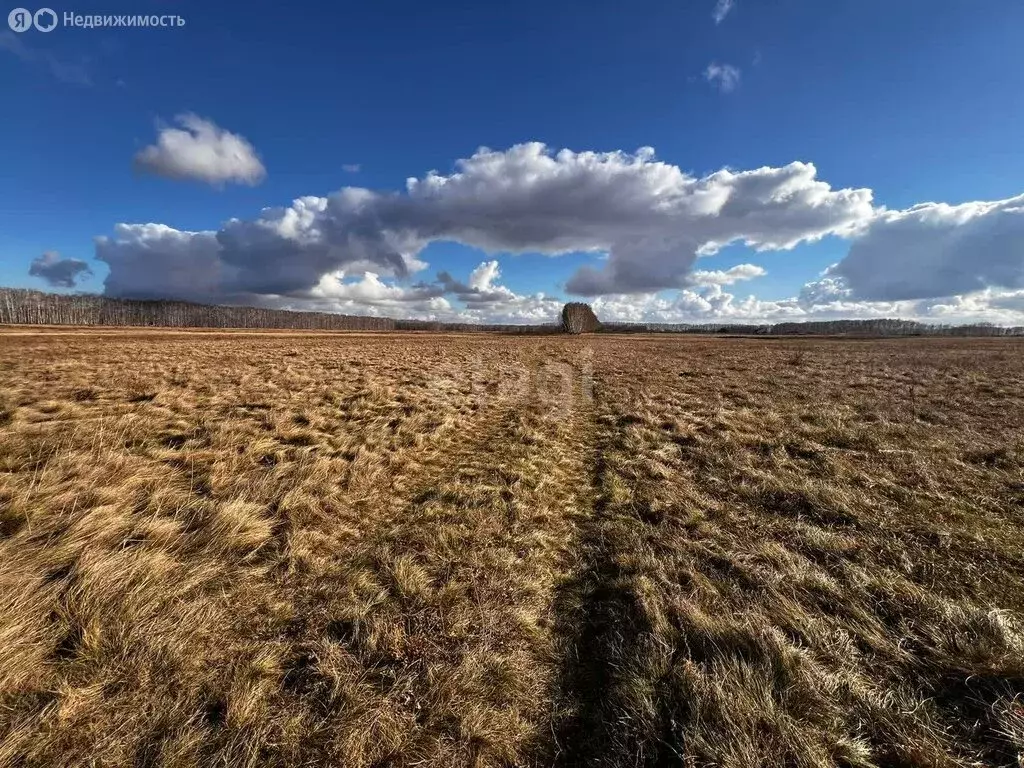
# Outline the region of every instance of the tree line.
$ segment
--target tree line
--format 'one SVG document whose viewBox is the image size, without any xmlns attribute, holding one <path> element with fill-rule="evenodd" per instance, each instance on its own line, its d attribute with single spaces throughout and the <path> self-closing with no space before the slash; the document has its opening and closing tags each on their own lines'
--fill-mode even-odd
<svg viewBox="0 0 1024 768">
<path fill-rule="evenodd" d="M 566 304 L 559 323 L 533 325 L 448 323 L 437 321 L 409 320 L 239 306 L 208 305 L 181 301 L 124 299 L 85 294 L 54 294 L 31 290 L 0 287 L 0 325 L 48 325 L 266 329 L 483 332 L 514 334 L 595 333 L 670 333 L 764 335 L 838 335 L 879 337 L 900 336 L 1024 336 L 1024 327 L 1004 327 L 991 324 L 943 325 L 896 319 L 843 320 L 750 324 L 599 323 L 591 308 L 583 303 Z"/>
<path fill-rule="evenodd" d="M 454 323 L 449 322 L 408 319 L 394 320 L 395 330 L 402 331 L 447 332 L 484 332 L 521 335 L 537 335 L 554 334 L 562 332 L 562 327 L 552 324 L 536 324 L 532 325 L 512 324 Z"/>
<path fill-rule="evenodd" d="M 159 327 L 285 329 L 312 330 L 394 330 L 395 320 L 383 318 L 261 308 L 248 306 L 230 306 L 208 305 L 180 301 L 123 299 L 84 294 L 64 295 L 22 289 L 0 288 L 0 324 Z"/>
</svg>

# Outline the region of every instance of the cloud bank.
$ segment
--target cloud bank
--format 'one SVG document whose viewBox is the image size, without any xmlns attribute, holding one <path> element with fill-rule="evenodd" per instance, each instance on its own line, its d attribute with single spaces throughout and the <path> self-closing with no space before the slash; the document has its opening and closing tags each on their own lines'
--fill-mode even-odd
<svg viewBox="0 0 1024 768">
<path fill-rule="evenodd" d="M 159 132 L 156 144 L 146 147 L 135 156 L 135 167 L 139 170 L 172 179 L 198 181 L 213 185 L 221 185 L 231 182 L 253 186 L 261 182 L 266 176 L 266 171 L 253 146 L 243 137 L 220 128 L 215 123 L 192 114 L 182 114 L 175 119 L 182 128 L 164 127 Z"/>
<path fill-rule="evenodd" d="M 847 256 L 833 268 L 832 274 L 841 279 L 854 297 L 877 300 L 902 300 L 949 296 L 982 290 L 989 287 L 1024 288 L 1024 194 L 1013 198 L 992 202 L 974 202 L 953 206 L 941 203 L 925 203 L 903 211 L 880 211 L 863 234 L 853 243 Z"/>
<path fill-rule="evenodd" d="M 374 313 L 400 318 L 413 317 L 464 322 L 509 323 L 542 323 L 552 321 L 561 309 L 562 301 L 542 294 L 520 295 L 497 282 L 501 276 L 498 261 L 493 260 L 480 263 L 464 283 L 442 270 L 433 282 L 419 282 L 408 287 L 384 282 L 377 273 L 364 272 L 360 279 L 349 279 L 342 273 L 325 276 L 315 288 L 303 297 L 302 307 L 338 311 L 364 311 L 368 308 Z M 462 309 L 454 307 L 448 297 L 463 303 Z"/>
<path fill-rule="evenodd" d="M 676 166 L 656 160 L 650 147 L 633 153 L 551 152 L 542 144 L 530 142 L 502 151 L 483 149 L 457 164 L 455 173 L 408 179 L 406 193 L 380 193 L 350 186 L 327 197 L 301 197 L 286 208 L 268 208 L 253 220 L 230 219 L 218 232 L 184 232 L 153 224 L 117 225 L 114 239 L 99 238 L 96 255 L 112 268 L 106 289 L 116 295 L 187 290 L 195 297 L 245 293 L 292 294 L 310 290 L 326 273 L 361 270 L 402 278 L 424 267 L 416 256 L 432 241 L 454 241 L 493 253 L 537 252 L 554 256 L 579 251 L 609 254 L 603 268 L 584 267 L 567 282 L 567 291 L 581 295 L 653 291 L 686 286 L 696 257 L 738 240 L 760 250 L 785 249 L 832 234 L 847 234 L 873 216 L 870 189 L 834 189 L 816 178 L 815 166 L 804 163 L 740 172 L 724 170 L 700 178 L 687 175 Z"/>
<path fill-rule="evenodd" d="M 457 163 L 450 174 L 434 172 L 407 180 L 404 192 L 384 192 L 348 186 L 326 197 L 304 196 L 283 207 L 265 209 L 252 219 L 230 219 L 217 231 L 190 232 L 158 224 L 117 224 L 112 236 L 96 238 L 96 257 L 110 266 L 105 288 L 108 295 L 303 305 L 349 311 L 353 306 L 407 313 L 470 312 L 470 316 L 553 317 L 557 301 L 545 296 L 519 296 L 500 284 L 498 259 L 486 260 L 464 280 L 443 272 L 430 281 L 414 278 L 429 266 L 420 257 L 430 243 L 451 240 L 496 255 L 532 252 L 553 256 L 591 252 L 595 259 L 568 277 L 566 293 L 595 298 L 620 319 L 642 313 L 664 318 L 737 318 L 803 317 L 821 311 L 868 315 L 895 310 L 931 313 L 971 310 L 1014 313 L 1015 290 L 1023 288 L 1024 197 L 952 206 L 932 202 L 896 212 L 875 206 L 870 188 L 832 188 L 809 163 L 693 175 L 658 159 L 649 147 L 632 153 L 553 151 L 537 142 L 497 151 L 484 148 Z M 785 251 L 830 235 L 853 242 L 847 256 L 790 300 L 775 303 L 739 299 L 722 288 L 764 275 L 764 267 L 748 263 L 726 270 L 696 269 L 697 261 L 734 242 L 758 251 Z"/>
<path fill-rule="evenodd" d="M 602 321 L 658 323 L 741 323 L 762 324 L 822 320 L 896 318 L 911 319 L 929 323 L 956 324 L 987 322 L 1002 325 L 1024 325 L 1024 291 L 1003 291 L 991 289 L 964 295 L 916 301 L 861 301 L 845 296 L 809 296 L 803 291 L 799 296 L 777 300 L 764 300 L 752 295 L 742 297 L 724 290 L 720 284 L 688 288 L 672 294 L 604 296 L 593 301 L 593 307 Z"/>
<path fill-rule="evenodd" d="M 47 251 L 32 261 L 29 270 L 29 275 L 44 280 L 50 287 L 74 288 L 77 284 L 78 278 L 92 273 L 87 263 L 79 259 L 63 258 L 55 251 Z"/>
</svg>

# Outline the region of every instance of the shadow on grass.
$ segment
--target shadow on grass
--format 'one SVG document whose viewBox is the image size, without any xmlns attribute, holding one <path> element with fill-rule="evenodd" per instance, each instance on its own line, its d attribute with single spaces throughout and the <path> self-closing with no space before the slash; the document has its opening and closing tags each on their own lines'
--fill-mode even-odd
<svg viewBox="0 0 1024 768">
<path fill-rule="evenodd" d="M 797 656 L 792 646 L 779 639 L 769 595 L 764 595 L 764 617 L 776 631 L 772 635 L 724 617 L 706 624 L 672 612 L 659 595 L 660 554 L 671 538 L 662 521 L 635 499 L 616 500 L 611 492 L 621 480 L 608 463 L 630 452 L 624 433 L 630 422 L 621 418 L 601 423 L 592 468 L 592 514 L 582 525 L 577 542 L 580 561 L 574 576 L 557 591 L 554 607 L 561 673 L 555 688 L 551 738 L 538 765 L 619 767 L 742 764 L 743 755 L 761 754 L 761 765 L 883 766 L 913 768 L 943 764 L 1007 766 L 1019 764 L 1024 730 L 1024 679 L 1020 662 L 1009 653 L 1016 624 L 1003 637 L 991 627 L 964 619 L 952 630 L 893 592 L 888 634 L 900 640 L 901 656 L 868 650 L 862 672 L 884 691 L 909 692 L 919 701 L 917 709 L 904 711 L 847 687 L 824 693 L 814 683 L 843 669 L 824 663 L 811 675 L 813 657 Z M 716 582 L 753 590 L 756 586 L 727 559 L 703 551 L 693 566 Z M 861 610 L 846 617 L 846 630 L 856 635 L 865 617 L 885 615 L 884 602 L 851 589 L 848 599 Z M 808 617 L 839 612 L 840 604 L 817 605 L 813 595 L 797 594 Z M 953 646 L 975 650 L 952 653 L 925 641 L 954 630 Z M 772 703 L 758 710 L 745 695 L 753 685 Z M 785 505 L 774 503 L 772 513 L 786 520 Z M 923 640 L 913 643 L 914 626 L 924 627 Z"/>
<path fill-rule="evenodd" d="M 610 432 L 599 437 L 592 469 L 593 513 L 577 541 L 584 560 L 576 575 L 562 586 L 555 599 L 556 633 L 561 639 L 562 671 L 558 686 L 552 730 L 554 746 L 546 762 L 557 766 L 652 766 L 681 764 L 681 759 L 673 748 L 670 730 L 672 697 L 660 688 L 655 671 L 672 666 L 664 643 L 660 641 L 640 589 L 643 574 L 622 555 L 656 523 L 633 511 L 616 509 L 606 491 L 607 453 L 622 448 L 623 428 L 628 425 L 627 417 L 619 417 Z"/>
</svg>

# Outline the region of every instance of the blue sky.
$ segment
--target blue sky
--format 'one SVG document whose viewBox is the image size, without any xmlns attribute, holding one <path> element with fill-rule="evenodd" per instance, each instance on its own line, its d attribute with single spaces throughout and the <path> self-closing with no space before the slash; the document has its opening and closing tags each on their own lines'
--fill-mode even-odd
<svg viewBox="0 0 1024 768">
<path fill-rule="evenodd" d="M 254 219 L 265 206 L 286 206 L 302 195 L 324 196 L 347 185 L 400 192 L 408 179 L 435 170 L 445 176 L 482 146 L 501 151 L 527 141 L 580 151 L 631 153 L 650 145 L 659 160 L 697 179 L 726 167 L 739 171 L 809 162 L 832 190 L 870 188 L 874 206 L 897 210 L 925 202 L 1002 201 L 1024 193 L 1024 154 L 1017 149 L 1024 116 L 1023 4 L 1015 0 L 907 0 L 677 2 L 313 3 L 285 9 L 280 3 L 78 3 L 53 10 L 81 14 L 179 14 L 185 27 L 0 31 L 0 170 L 0 285 L 47 287 L 28 268 L 45 251 L 88 262 L 94 274 L 79 281 L 77 289 L 102 292 L 108 265 L 95 260 L 94 236 L 112 236 L 114 224 L 159 222 L 179 230 L 218 230 L 228 218 Z M 850 236 L 807 238 L 791 250 L 756 251 L 737 242 L 683 267 L 664 285 L 637 280 L 614 288 L 646 285 L 644 299 L 627 290 L 602 299 L 610 312 L 632 301 L 641 317 L 656 317 L 685 290 L 714 298 L 678 275 L 755 263 L 766 273 L 728 287 L 732 294 L 772 302 L 793 297 L 851 249 Z M 416 257 L 430 267 L 383 280 L 400 287 L 431 280 L 443 269 L 464 282 L 479 263 L 496 258 L 507 294 L 567 296 L 566 284 L 583 264 L 601 270 L 608 257 L 600 251 L 551 255 L 550 247 L 522 253 L 441 239 L 430 239 Z M 133 166 L 133 158 L 184 112 L 197 115 L 248 141 L 266 169 L 258 184 L 173 179 Z M 927 314 L 927 307 L 891 301 L 973 301 L 979 290 L 998 293 L 1012 310 L 1019 289 L 1014 268 L 1020 257 L 1018 217 L 1010 219 L 1009 252 L 996 267 L 935 297 L 923 289 L 887 293 L 851 264 L 827 311 L 854 314 L 887 310 Z M 707 75 L 712 64 L 738 72 L 734 88 Z M 871 231 L 863 239 L 864 252 L 889 234 Z M 409 301 L 407 314 L 431 314 L 423 304 Z M 985 304 L 978 316 L 1008 317 Z M 338 308 L 360 312 L 361 303 L 345 300 Z M 456 295 L 447 296 L 454 312 L 466 306 Z M 359 280 L 358 270 L 345 269 L 341 281 Z M 873 252 L 860 259 L 867 266 L 881 263 Z M 1016 207 L 1003 207 L 998 231 Z M 394 306 L 368 301 L 368 312 Z M 301 291 L 285 303 L 303 306 Z M 914 269 L 948 269 L 923 262 Z"/>
</svg>

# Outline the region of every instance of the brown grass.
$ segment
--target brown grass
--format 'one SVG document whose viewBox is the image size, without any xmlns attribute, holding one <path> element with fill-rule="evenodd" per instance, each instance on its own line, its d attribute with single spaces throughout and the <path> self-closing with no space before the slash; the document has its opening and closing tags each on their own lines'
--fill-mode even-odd
<svg viewBox="0 0 1024 768">
<path fill-rule="evenodd" d="M 169 333 L 0 334 L 0 766 L 459 766 L 463 765 L 906 766 L 1017 765 L 1024 743 L 1024 351 L 1015 340 L 772 340 L 699 338 Z"/>
</svg>

